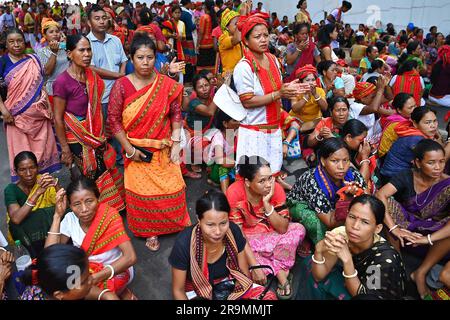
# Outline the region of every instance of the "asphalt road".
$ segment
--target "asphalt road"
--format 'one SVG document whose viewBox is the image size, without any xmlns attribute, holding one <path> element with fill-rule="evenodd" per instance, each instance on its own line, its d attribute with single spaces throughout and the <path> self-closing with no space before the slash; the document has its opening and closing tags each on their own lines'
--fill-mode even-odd
<svg viewBox="0 0 450 320">
<path fill-rule="evenodd" d="M 171 288 L 171 270 L 168 260 L 176 235 L 162 236 L 160 239 L 161 243 L 161 247 L 159 251 L 155 253 L 148 250 L 145 246 L 145 240 L 132 237 L 131 231 L 129 232 L 139 260 L 135 266 L 135 277 L 133 282 L 130 287 L 139 299 L 162 300 L 172 299 Z M 205 173 L 202 180 L 193 180 L 187 179 L 187 202 L 191 218 L 193 223 L 197 221 L 194 211 L 195 203 L 198 197 L 211 187 L 206 183 Z M 3 124 L 0 127 L 0 189 L 3 190 L 10 181 L 8 155 L 5 134 Z M 285 162 L 285 168 L 292 174 L 288 179 L 289 183 L 294 183 L 296 172 L 298 174 L 300 169 L 304 168 L 304 161 L 299 161 L 289 164 Z M 7 228 L 3 192 L 0 198 L 0 230 L 6 235 Z M 60 179 L 61 186 L 66 186 L 69 182 L 68 170 L 64 169 L 55 175 Z M 435 108 L 438 112 L 438 116 L 441 129 L 445 129 L 444 118 L 447 110 L 443 108 Z M 407 269 L 410 269 L 418 262 L 413 259 L 405 258 Z M 295 279 L 296 269 L 294 266 L 294 288 L 295 286 Z"/>
</svg>

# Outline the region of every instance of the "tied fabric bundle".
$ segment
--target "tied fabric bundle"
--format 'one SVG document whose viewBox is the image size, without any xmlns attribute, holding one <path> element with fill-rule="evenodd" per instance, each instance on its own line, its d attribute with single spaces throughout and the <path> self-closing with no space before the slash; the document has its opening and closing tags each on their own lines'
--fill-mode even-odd
<svg viewBox="0 0 450 320">
<path fill-rule="evenodd" d="M 136 30 L 136 32 L 145 32 L 150 35 L 155 35 L 156 33 L 155 28 L 151 25 L 141 25 L 143 26 L 139 26 Z"/>
<path fill-rule="evenodd" d="M 269 15 L 266 13 L 256 13 L 258 14 L 254 14 L 245 16 L 240 16 L 237 26 L 239 31 L 241 31 L 242 37 L 245 44 L 245 38 L 248 33 L 257 25 L 262 24 L 268 27 L 267 19 L 269 19 Z"/>
<path fill-rule="evenodd" d="M 305 79 L 308 75 L 313 74 L 316 78 L 317 76 L 317 70 L 313 65 L 309 64 L 307 65 L 305 65 L 305 66 L 298 69 L 295 74 L 298 79 L 301 80 Z"/>
<path fill-rule="evenodd" d="M 358 83 L 357 83 L 355 88 L 353 92 L 353 95 L 356 100 L 360 100 L 363 98 L 368 96 L 376 91 L 376 86 L 370 83 L 366 82 L 360 82 Z"/>
</svg>

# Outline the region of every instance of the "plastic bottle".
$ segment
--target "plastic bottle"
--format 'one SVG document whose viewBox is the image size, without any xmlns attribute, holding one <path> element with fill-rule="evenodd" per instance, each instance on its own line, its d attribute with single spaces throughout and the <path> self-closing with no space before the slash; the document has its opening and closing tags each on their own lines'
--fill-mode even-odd
<svg viewBox="0 0 450 320">
<path fill-rule="evenodd" d="M 20 240 L 16 240 L 15 242 L 14 253 L 16 266 L 18 271 L 22 271 L 32 264 L 32 260 L 30 255 L 27 249 L 22 245 Z"/>
</svg>

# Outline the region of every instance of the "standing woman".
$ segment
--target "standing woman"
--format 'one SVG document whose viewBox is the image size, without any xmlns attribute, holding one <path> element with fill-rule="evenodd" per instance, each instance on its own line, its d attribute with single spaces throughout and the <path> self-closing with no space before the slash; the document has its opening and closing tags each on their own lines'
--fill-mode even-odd
<svg viewBox="0 0 450 320">
<path fill-rule="evenodd" d="M 56 134 L 61 145 L 62 151 L 61 161 L 67 166 L 77 167 L 83 175 L 95 181 L 101 193 L 100 201 L 105 202 L 119 211 L 125 209 L 123 190 L 123 178 L 115 165 L 116 154 L 113 148 L 107 142 L 105 135 L 105 128 L 103 114 L 101 106 L 101 99 L 104 89 L 104 82 L 98 75 L 89 68 L 92 57 L 92 53 L 89 40 L 81 35 L 70 35 L 67 40 L 67 55 L 71 62 L 69 68 L 57 77 L 53 85 L 55 112 L 55 122 Z"/>
<path fill-rule="evenodd" d="M 42 23 L 42 33 L 45 46 L 37 51 L 39 59 L 44 68 L 46 85 L 45 83 L 45 89 L 49 97 L 50 103 L 53 103 L 53 84 L 59 74 L 66 70 L 69 66 L 69 62 L 65 50 L 65 44 L 63 40 L 63 33 L 61 33 L 61 27 L 59 23 L 47 18 L 43 18 Z"/>
<path fill-rule="evenodd" d="M 135 236 L 147 238 L 146 246 L 152 251 L 156 251 L 161 247 L 158 239 L 159 235 L 175 233 L 190 225 L 190 220 L 187 209 L 185 195 L 185 185 L 180 168 L 180 148 L 182 120 L 181 107 L 183 96 L 183 86 L 168 77 L 155 72 L 154 67 L 156 51 L 155 43 L 147 36 L 136 36 L 131 44 L 130 55 L 136 71 L 117 80 L 113 88 L 109 106 L 108 126 L 122 146 L 126 157 L 124 170 L 128 221 L 129 227 Z"/>
<path fill-rule="evenodd" d="M 296 72 L 301 68 L 307 65 L 315 65 L 315 62 L 320 62 L 320 53 L 316 46 L 315 42 L 310 36 L 310 27 L 307 23 L 295 24 L 293 32 L 295 38 L 295 42 L 290 44 L 287 46 L 286 65 L 286 73 L 289 75 L 285 78 L 285 82 L 289 82 L 293 81 L 296 77 Z"/>
<path fill-rule="evenodd" d="M 299 10 L 299 12 L 297 14 L 295 19 L 297 24 L 301 24 L 303 23 L 311 25 L 312 24 L 312 20 L 310 16 L 310 14 L 307 10 L 308 4 L 307 5 L 307 0 L 300 0 L 297 5 L 297 7 Z"/>
<path fill-rule="evenodd" d="M 14 156 L 23 151 L 31 151 L 37 156 L 39 171 L 51 173 L 61 168 L 51 121 L 52 115 L 50 110 L 46 92 L 42 89 L 44 82 L 43 69 L 38 58 L 34 55 L 25 54 L 25 39 L 23 33 L 19 30 L 14 28 L 7 31 L 6 39 L 8 54 L 1 58 L 3 67 L 3 72 L 2 76 L 6 82 L 8 93 L 5 101 L 0 100 L 0 108 L 5 124 L 10 164 L 11 178 L 13 182 L 18 180 L 13 164 Z"/>
<path fill-rule="evenodd" d="M 282 133 L 280 129 L 281 98 L 289 99 L 295 97 L 298 93 L 296 84 L 283 84 L 279 65 L 277 59 L 268 52 L 269 38 L 267 19 L 268 14 L 255 14 L 248 17 L 241 17 L 238 23 L 238 27 L 241 32 L 244 45 L 244 57 L 235 67 L 233 76 L 236 89 L 242 103 L 247 110 L 247 116 L 241 123 L 239 130 L 239 137 L 237 147 L 237 159 L 240 159 L 243 155 L 252 156 L 256 155 L 268 160 L 271 166 L 272 173 L 276 175 L 280 172 L 282 161 Z"/>
<path fill-rule="evenodd" d="M 217 18 L 215 13 L 214 6 L 214 1 L 210 0 L 205 0 L 203 7 L 205 14 L 201 16 L 199 23 L 197 46 L 199 50 L 197 66 L 197 72 L 200 72 L 202 70 L 207 69 L 213 72 L 215 67 L 215 60 L 216 54 L 214 50 L 214 44 L 212 36 L 212 30 L 218 26 Z"/>
</svg>

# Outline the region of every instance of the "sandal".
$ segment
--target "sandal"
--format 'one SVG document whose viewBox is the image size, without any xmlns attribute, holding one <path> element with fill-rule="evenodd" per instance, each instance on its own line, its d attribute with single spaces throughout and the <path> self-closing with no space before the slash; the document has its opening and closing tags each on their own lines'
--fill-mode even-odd
<svg viewBox="0 0 450 320">
<path fill-rule="evenodd" d="M 276 294 L 279 300 L 289 300 L 291 299 L 293 295 L 292 284 L 293 276 L 290 272 L 284 285 L 280 285 L 282 284 L 278 283 L 278 288 L 279 290 L 283 290 L 284 295 L 280 294 L 278 290 L 277 289 Z M 287 295 L 285 294 L 288 287 L 289 289 L 289 294 Z"/>
<path fill-rule="evenodd" d="M 154 236 L 147 238 L 145 246 L 151 251 L 155 252 L 159 250 L 160 248 L 160 243 L 157 236 Z"/>
<path fill-rule="evenodd" d="M 191 171 L 186 172 L 188 173 L 183 174 L 183 176 L 191 179 L 201 179 L 202 177 L 203 176 L 199 173 L 198 173 Z"/>
</svg>

